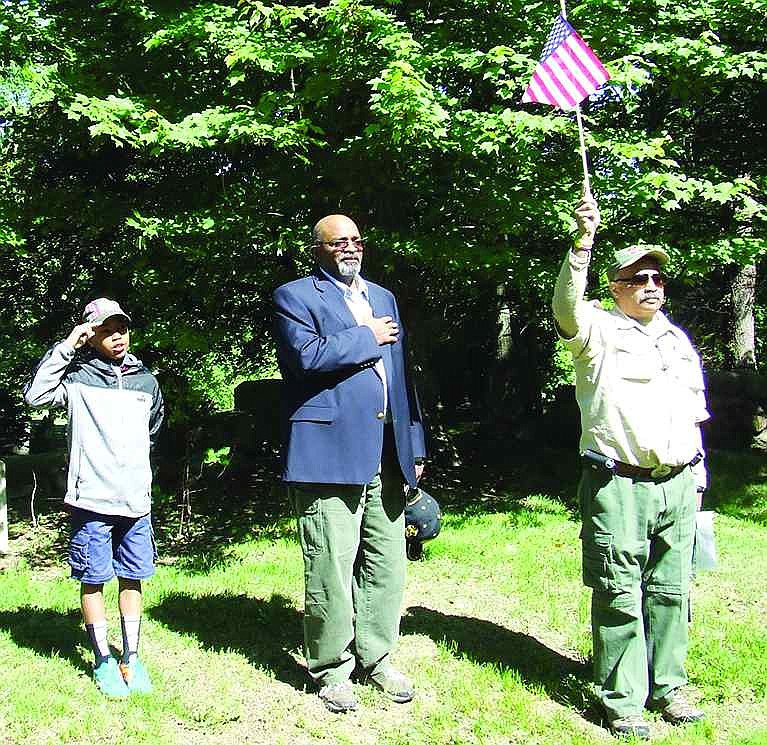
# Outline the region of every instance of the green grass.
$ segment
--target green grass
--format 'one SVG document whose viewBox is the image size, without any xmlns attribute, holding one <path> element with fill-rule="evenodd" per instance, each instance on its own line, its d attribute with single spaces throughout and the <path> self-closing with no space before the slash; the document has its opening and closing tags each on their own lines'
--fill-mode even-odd
<svg viewBox="0 0 767 745">
<path fill-rule="evenodd" d="M 157 686 L 154 695 L 122 701 L 104 700 L 89 680 L 90 656 L 80 624 L 75 583 L 68 579 L 62 558 L 42 564 L 35 559 L 36 547 L 61 546 L 53 515 L 45 515 L 46 539 L 17 519 L 11 534 L 22 555 L 0 578 L 0 742 L 9 745 L 53 743 L 145 743 L 173 745 L 263 743 L 333 743 L 397 745 L 529 744 L 582 745 L 614 742 L 602 727 L 589 680 L 589 595 L 581 585 L 577 520 L 556 496 L 502 491 L 487 502 L 483 486 L 448 509 L 442 534 L 427 549 L 427 561 L 411 564 L 396 664 L 415 679 L 419 693 L 412 705 L 393 705 L 372 689 L 361 688 L 361 710 L 340 718 L 326 712 L 308 685 L 301 658 L 302 561 L 288 518 L 258 523 L 233 497 L 226 505 L 236 529 L 225 535 L 200 514 L 192 550 L 162 564 L 147 588 L 141 652 Z M 653 741 L 678 745 L 760 745 L 767 742 L 767 595 L 763 578 L 767 543 L 760 460 L 722 458 L 714 485 L 723 511 L 716 523 L 720 568 L 696 579 L 688 672 L 710 718 L 703 724 L 676 730 L 653 718 Z M 107 586 L 112 640 L 119 643 L 114 587 Z M 177 549 L 164 532 L 165 553 Z"/>
</svg>

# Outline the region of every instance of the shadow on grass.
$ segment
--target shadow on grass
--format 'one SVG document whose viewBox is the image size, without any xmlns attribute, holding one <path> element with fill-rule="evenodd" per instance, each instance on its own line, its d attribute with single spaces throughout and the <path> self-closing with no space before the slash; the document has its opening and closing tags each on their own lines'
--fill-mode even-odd
<svg viewBox="0 0 767 745">
<path fill-rule="evenodd" d="M 714 451 L 709 452 L 706 459 L 710 477 L 710 484 L 704 498 L 704 505 L 720 513 L 743 519 L 747 519 L 762 525 L 767 525 L 767 460 L 763 453 Z"/>
<path fill-rule="evenodd" d="M 254 538 L 295 539 L 295 530 L 292 522 L 285 519 L 291 513 L 284 487 L 274 478 L 273 469 L 264 468 L 225 479 L 203 476 L 192 496 L 192 517 L 180 525 L 178 497 L 174 494 L 153 493 L 152 519 L 161 561 L 171 559 L 187 571 L 194 573 L 207 573 L 212 567 L 225 562 L 232 545 Z M 17 456 L 8 472 L 19 482 L 8 498 L 11 554 L 0 558 L 0 568 L 13 565 L 21 559 L 34 570 L 44 570 L 64 566 L 69 538 L 69 515 L 64 508 L 62 490 L 54 497 L 50 488 L 41 486 L 35 502 L 36 526 L 32 519 L 29 495 L 24 489 L 32 468 L 25 459 L 35 461 L 36 456 Z"/>
<path fill-rule="evenodd" d="M 21 557 L 32 569 L 46 569 L 62 565 L 61 557 L 66 555 L 66 547 L 69 539 L 68 516 L 64 509 L 63 496 L 66 489 L 66 455 L 61 451 L 20 456 L 13 455 L 3 456 L 7 470 L 8 527 L 11 545 L 9 554 L 0 562 L 0 566 L 13 566 Z"/>
<path fill-rule="evenodd" d="M 294 524 L 286 519 L 291 513 L 286 491 L 270 469 L 234 473 L 227 479 L 203 476 L 192 498 L 192 517 L 181 526 L 176 495 L 155 494 L 153 498 L 153 522 L 161 556 L 172 556 L 178 565 L 188 572 L 202 574 L 208 573 L 213 567 L 225 563 L 233 545 L 249 540 L 266 538 L 272 540 L 296 538 Z"/>
<path fill-rule="evenodd" d="M 308 681 L 306 670 L 298 664 L 290 652 L 302 637 L 302 616 L 287 598 L 278 594 L 266 599 L 226 594 L 198 596 L 174 593 L 168 595 L 158 604 L 146 608 L 145 613 L 168 628 L 183 633 L 194 635 L 205 648 L 214 651 L 234 651 L 242 654 L 256 667 L 270 670 L 277 679 L 299 690 L 304 690 Z"/>
<path fill-rule="evenodd" d="M 424 488 L 435 496 L 444 510 L 452 514 L 458 528 L 475 514 L 508 512 L 512 519 L 530 523 L 546 505 L 531 508 L 530 497 L 538 494 L 563 505 L 571 519 L 578 519 L 576 492 L 581 467 L 577 450 L 525 444 L 468 432 L 455 436 L 456 448 L 449 455 L 437 452 L 424 477 Z M 276 477 L 276 467 L 270 461 L 220 477 L 212 474 L 202 475 L 192 496 L 193 517 L 181 526 L 177 495 L 154 492 L 153 521 L 161 557 L 177 562 L 186 571 L 205 575 L 214 566 L 227 562 L 231 546 L 254 538 L 297 540 L 285 490 Z M 8 467 L 9 484 L 16 480 L 14 491 L 9 491 L 9 519 L 12 554 L 0 561 L 0 568 L 22 558 L 33 570 L 62 566 L 68 539 L 68 514 L 62 510 L 62 499 L 51 484 L 41 482 L 35 506 L 38 524 L 32 526 L 27 483 L 35 460 L 32 456 L 17 457 Z M 712 482 L 706 496 L 706 505 L 718 512 L 767 525 L 767 461 L 763 454 L 710 451 L 707 460 Z"/>
<path fill-rule="evenodd" d="M 568 450 L 553 448 L 540 444 L 534 446 L 515 443 L 503 438 L 457 436 L 457 461 L 449 463 L 436 459 L 427 472 L 424 482 L 424 488 L 435 495 L 443 507 L 455 514 L 469 514 L 520 511 L 520 502 L 532 495 L 544 495 L 563 504 L 569 513 L 577 514 L 577 486 L 580 474 L 580 461 L 577 449 Z"/>
<path fill-rule="evenodd" d="M 0 611 L 0 627 L 8 632 L 12 640 L 17 646 L 29 649 L 42 656 L 49 657 L 59 657 L 69 662 L 73 667 L 90 675 L 92 667 L 83 657 L 78 648 L 78 643 L 85 640 L 80 611 L 76 610 L 64 613 L 27 606 L 23 606 L 11 611 Z"/>
<path fill-rule="evenodd" d="M 464 655 L 474 662 L 493 665 L 503 670 L 517 671 L 525 684 L 541 687 L 551 699 L 578 711 L 588 721 L 600 724 L 602 716 L 596 699 L 591 688 L 591 667 L 583 661 L 566 656 L 548 647 L 530 635 L 512 631 L 487 620 L 464 616 L 448 615 L 435 610 L 419 606 L 411 606 L 401 621 L 402 634 L 424 634 L 440 644 L 445 644 L 458 655 Z"/>
<path fill-rule="evenodd" d="M 577 489 L 581 468 L 577 447 L 565 449 L 538 443 L 534 447 L 493 437 L 465 436 L 457 435 L 459 462 L 451 463 L 436 461 L 427 473 L 423 487 L 436 497 L 444 509 L 460 517 L 483 513 L 500 512 L 516 513 L 527 508 L 523 503 L 533 495 L 543 495 L 562 504 L 573 519 L 578 519 Z M 713 450 L 707 452 L 706 461 L 710 482 L 705 498 L 705 506 L 738 519 L 745 519 L 767 526 L 767 459 L 763 453 Z"/>
</svg>

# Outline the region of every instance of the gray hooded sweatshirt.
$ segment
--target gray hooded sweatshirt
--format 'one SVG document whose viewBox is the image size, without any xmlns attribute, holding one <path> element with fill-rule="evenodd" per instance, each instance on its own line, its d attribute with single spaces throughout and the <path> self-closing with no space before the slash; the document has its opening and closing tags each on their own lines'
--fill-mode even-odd
<svg viewBox="0 0 767 745">
<path fill-rule="evenodd" d="M 69 471 L 65 504 L 102 514 L 139 517 L 151 511 L 151 472 L 149 455 L 163 418 L 163 401 L 157 380 L 135 356 L 127 354 L 119 364 L 100 359 L 90 347 L 77 352 L 65 341 L 53 346 L 42 359 L 24 392 L 25 402 L 34 407 L 66 408 L 68 412 Z"/>
</svg>

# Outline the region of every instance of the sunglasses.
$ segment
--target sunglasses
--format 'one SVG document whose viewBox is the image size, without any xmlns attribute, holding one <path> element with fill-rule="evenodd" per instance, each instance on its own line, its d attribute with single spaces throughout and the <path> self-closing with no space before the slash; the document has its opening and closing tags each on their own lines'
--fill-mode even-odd
<svg viewBox="0 0 767 745">
<path fill-rule="evenodd" d="M 364 250 L 365 244 L 362 238 L 341 238 L 330 241 L 320 241 L 320 243 L 330 246 L 332 249 L 337 251 L 345 249 L 350 242 L 356 250 Z"/>
<path fill-rule="evenodd" d="M 652 271 L 650 272 L 641 272 L 627 278 L 617 278 L 612 281 L 623 283 L 630 287 L 642 287 L 647 286 L 651 278 L 656 287 L 664 287 L 668 279 L 667 276 L 661 273 Z"/>
</svg>

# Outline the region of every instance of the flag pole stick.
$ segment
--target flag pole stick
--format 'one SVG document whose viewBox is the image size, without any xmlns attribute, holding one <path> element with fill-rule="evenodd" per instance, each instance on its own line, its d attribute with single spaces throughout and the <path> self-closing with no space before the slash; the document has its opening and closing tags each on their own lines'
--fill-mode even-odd
<svg viewBox="0 0 767 745">
<path fill-rule="evenodd" d="M 584 130 L 580 107 L 579 103 L 576 108 L 576 117 L 579 131 L 580 149 L 584 175 L 583 189 L 584 187 L 584 198 L 588 198 L 591 197 L 587 155 L 585 143 Z"/>
<path fill-rule="evenodd" d="M 590 181 L 583 123 L 581 113 L 580 104 L 577 104 L 575 110 L 579 134 L 580 150 L 581 157 L 584 175 L 583 188 L 584 199 L 591 196 L 590 187 Z M 567 19 L 566 0 L 560 0 L 561 8 L 561 13 L 563 18 Z"/>
</svg>

